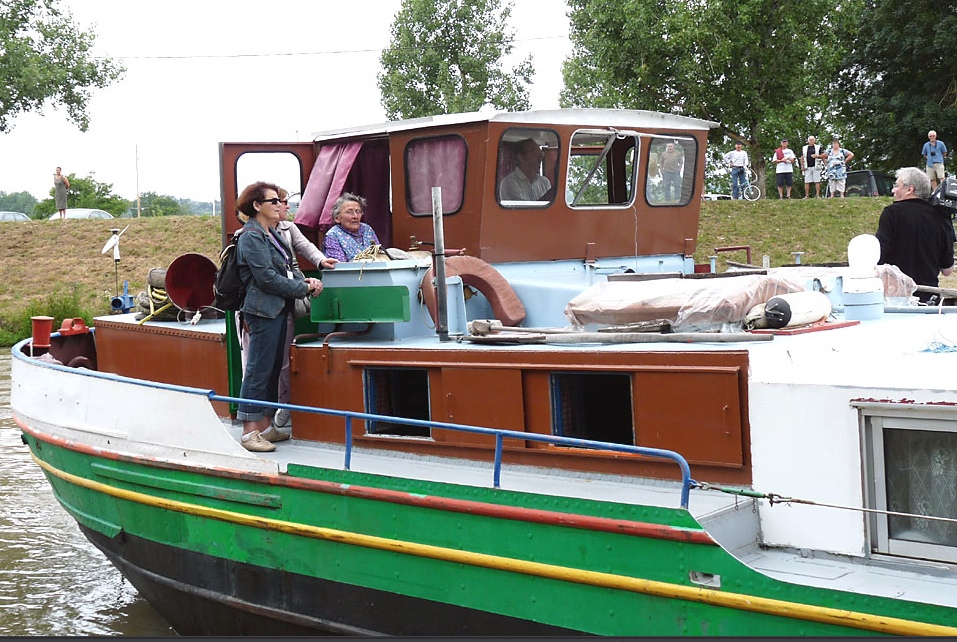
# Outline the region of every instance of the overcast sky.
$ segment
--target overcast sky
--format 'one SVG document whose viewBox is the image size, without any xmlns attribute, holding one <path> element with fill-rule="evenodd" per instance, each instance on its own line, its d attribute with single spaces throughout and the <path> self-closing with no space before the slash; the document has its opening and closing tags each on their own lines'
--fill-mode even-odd
<svg viewBox="0 0 957 642">
<path fill-rule="evenodd" d="M 61 0 L 80 27 L 97 33 L 95 53 L 120 59 L 127 69 L 122 80 L 95 93 L 89 105 L 90 129 L 83 134 L 67 119 L 65 111 L 53 108 L 16 117 L 12 133 L 0 134 L 0 192 L 28 191 L 39 199 L 48 198 L 55 167 L 113 185 L 114 193 L 134 201 L 138 190 L 209 202 L 219 197 L 218 142 L 309 140 L 312 132 L 385 120 L 376 83 L 380 51 L 389 44 L 390 27 L 401 0 L 349 0 L 345 2 L 286 0 L 165 0 L 158 2 L 119 0 Z M 512 18 L 518 57 L 533 54 L 536 73 L 531 93 L 532 109 L 556 109 L 561 85 L 561 64 L 570 51 L 565 0 L 515 0 Z"/>
</svg>

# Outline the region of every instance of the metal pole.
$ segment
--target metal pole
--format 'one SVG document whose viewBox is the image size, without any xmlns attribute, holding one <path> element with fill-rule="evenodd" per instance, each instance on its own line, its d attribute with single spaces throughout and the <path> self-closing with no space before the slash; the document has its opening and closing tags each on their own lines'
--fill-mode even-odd
<svg viewBox="0 0 957 642">
<path fill-rule="evenodd" d="M 137 218 L 139 218 L 141 214 L 141 205 L 139 184 L 138 163 L 138 145 L 135 145 L 135 168 L 136 180 L 137 202 Z"/>
<path fill-rule="evenodd" d="M 444 231 L 442 215 L 441 187 L 432 187 L 432 208 L 434 232 L 434 251 L 435 279 L 437 310 L 436 329 L 440 341 L 448 341 L 448 319 L 445 262 Z"/>
</svg>

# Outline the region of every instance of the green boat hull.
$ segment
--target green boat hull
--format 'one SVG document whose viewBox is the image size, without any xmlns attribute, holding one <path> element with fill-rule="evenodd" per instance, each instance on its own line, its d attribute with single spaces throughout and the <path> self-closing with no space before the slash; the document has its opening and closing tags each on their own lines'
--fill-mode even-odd
<svg viewBox="0 0 957 642">
<path fill-rule="evenodd" d="M 793 635 L 863 635 L 924 632 L 928 622 L 948 626 L 953 620 L 951 609 L 788 584 L 753 571 L 715 544 L 686 511 L 444 484 L 290 465 L 287 475 L 257 475 L 147 463 L 59 444 L 24 436 L 62 503 L 87 535 L 183 635 L 347 633 L 373 635 Z M 706 586 L 718 578 L 720 588 Z"/>
</svg>

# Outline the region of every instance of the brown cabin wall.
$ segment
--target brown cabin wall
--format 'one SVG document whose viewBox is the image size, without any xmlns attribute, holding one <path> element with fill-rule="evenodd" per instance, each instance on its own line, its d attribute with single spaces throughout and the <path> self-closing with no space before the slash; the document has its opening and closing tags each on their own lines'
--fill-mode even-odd
<svg viewBox="0 0 957 642">
<path fill-rule="evenodd" d="M 564 182 L 568 167 L 568 140 L 579 127 L 570 125 L 541 125 L 559 134 L 563 146 L 558 157 L 558 196 L 551 206 L 541 209 L 503 209 L 496 200 L 497 151 L 502 134 L 510 127 L 527 126 L 520 123 L 478 121 L 469 123 L 394 132 L 390 135 L 393 245 L 406 250 L 411 235 L 422 241 L 434 241 L 431 216 L 413 216 L 408 213 L 404 159 L 406 145 L 413 139 L 458 134 L 466 140 L 468 153 L 463 207 L 457 212 L 444 213 L 446 247 L 453 249 L 465 248 L 468 254 L 493 262 L 530 261 L 568 259 L 581 260 L 598 256 L 612 256 L 694 254 L 703 188 L 706 136 L 705 131 L 641 130 L 646 133 L 671 134 L 694 137 L 698 142 L 693 191 L 690 202 L 683 206 L 649 206 L 645 199 L 649 147 L 643 138 L 634 206 L 597 209 L 570 209 L 564 201 Z M 314 165 L 321 143 L 225 143 L 221 144 L 221 163 L 224 242 L 240 225 L 235 216 L 237 194 L 244 186 L 236 185 L 236 163 L 243 152 L 291 152 L 300 159 L 302 192 Z"/>
<path fill-rule="evenodd" d="M 310 141 L 300 143 L 220 143 L 221 201 L 222 205 L 223 237 L 224 246 L 233 233 L 242 226 L 236 215 L 236 205 L 239 194 L 247 185 L 237 185 L 237 164 L 241 155 L 247 152 L 288 152 L 296 156 L 300 162 L 300 185 L 281 186 L 293 192 L 303 192 L 318 154 L 318 146 Z M 261 180 L 269 180 L 266 176 Z"/>
<path fill-rule="evenodd" d="M 480 237 L 481 233 L 481 206 L 484 195 L 483 190 L 487 174 L 487 123 L 481 122 L 452 127 L 400 132 L 390 136 L 391 176 L 393 199 L 393 239 L 396 247 L 406 250 L 411 235 L 420 241 L 434 242 L 434 229 L 431 215 L 415 216 L 409 214 L 404 157 L 406 147 L 410 141 L 426 137 L 439 137 L 457 133 L 465 139 L 467 148 L 466 177 L 462 208 L 456 212 L 446 212 L 443 216 L 445 244 L 448 249 L 465 249 L 469 255 L 481 257 Z M 494 164 L 491 171 L 494 177 Z"/>
<path fill-rule="evenodd" d="M 568 149 L 563 147 L 558 158 L 558 196 L 551 206 L 541 209 L 504 209 L 497 204 L 495 181 L 486 181 L 484 187 L 482 225 L 479 256 L 488 262 L 526 260 L 582 259 L 598 256 L 630 256 L 637 255 L 676 254 L 693 254 L 697 237 L 700 209 L 700 196 L 703 190 L 706 132 L 669 131 L 682 136 L 693 136 L 698 140 L 699 151 L 694 169 L 695 185 L 691 200 L 687 205 L 676 207 L 650 207 L 645 200 L 649 148 L 643 143 L 633 206 L 598 209 L 573 209 L 567 206 L 563 197 L 568 165 Z M 488 127 L 488 153 L 486 159 L 486 176 L 495 176 L 496 153 L 501 135 L 515 123 L 490 123 Z M 558 134 L 564 147 L 579 126 L 546 126 Z M 589 252 L 588 245 L 594 243 L 594 250 Z"/>
<path fill-rule="evenodd" d="M 697 138 L 699 147 L 693 195 L 689 204 L 678 207 L 650 207 L 645 200 L 649 146 L 642 146 L 635 204 L 629 207 L 598 209 L 570 209 L 561 196 L 549 207 L 541 209 L 504 209 L 496 201 L 496 182 L 488 177 L 496 177 L 498 144 L 502 134 L 516 123 L 481 123 L 472 125 L 429 129 L 428 136 L 440 136 L 455 132 L 465 137 L 468 148 L 468 167 L 463 210 L 444 215 L 446 248 L 467 248 L 468 253 L 490 262 L 501 262 L 591 258 L 597 256 L 628 256 L 637 255 L 678 254 L 693 255 L 699 220 L 706 132 L 668 132 Z M 430 217 L 412 216 L 407 211 L 404 167 L 400 160 L 408 142 L 423 135 L 421 131 L 393 134 L 391 138 L 394 239 L 400 248 L 413 235 L 420 240 L 432 241 L 434 234 Z M 568 167 L 568 150 L 564 147 L 558 157 L 559 195 L 564 194 L 564 180 Z M 559 134 L 564 146 L 578 126 L 547 126 Z"/>
<path fill-rule="evenodd" d="M 365 367 L 427 368 L 432 420 L 550 435 L 552 431 L 550 372 L 622 372 L 631 374 L 636 445 L 673 450 L 688 458 L 695 478 L 717 482 L 750 484 L 751 473 L 747 386 L 748 359 L 746 351 L 605 353 L 583 351 L 552 353 L 496 350 L 493 362 L 486 352 L 448 350 L 293 347 L 292 403 L 344 410 L 365 411 L 363 371 Z M 678 479 L 677 466 L 625 454 L 600 453 L 531 442 L 505 441 L 506 462 Z M 455 456 L 491 461 L 494 447 L 491 437 L 436 430 L 432 440 L 364 435 L 363 421 L 353 422 L 355 444 L 414 453 Z M 339 417 L 295 413 L 294 437 L 343 443 L 344 420 Z"/>
</svg>

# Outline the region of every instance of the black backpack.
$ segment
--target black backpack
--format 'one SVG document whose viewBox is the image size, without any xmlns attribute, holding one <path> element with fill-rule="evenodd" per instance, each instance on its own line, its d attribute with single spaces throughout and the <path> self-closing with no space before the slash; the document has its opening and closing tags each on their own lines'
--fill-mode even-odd
<svg viewBox="0 0 957 642">
<path fill-rule="evenodd" d="M 237 248 L 237 242 L 242 230 L 235 232 L 230 242 L 222 251 L 220 255 L 220 266 L 217 271 L 213 285 L 216 302 L 215 307 L 225 311 L 239 311 L 243 304 L 246 293 L 246 284 L 242 281 L 236 256 Z"/>
</svg>

